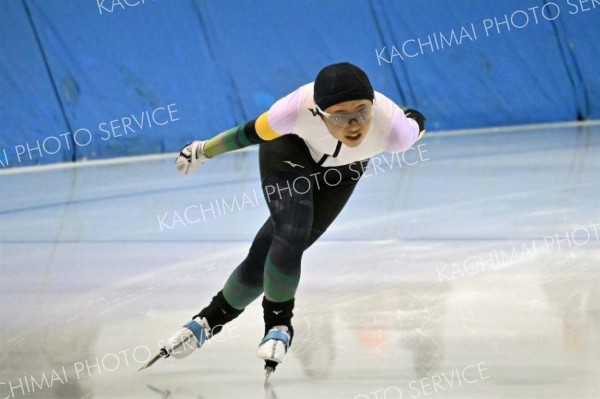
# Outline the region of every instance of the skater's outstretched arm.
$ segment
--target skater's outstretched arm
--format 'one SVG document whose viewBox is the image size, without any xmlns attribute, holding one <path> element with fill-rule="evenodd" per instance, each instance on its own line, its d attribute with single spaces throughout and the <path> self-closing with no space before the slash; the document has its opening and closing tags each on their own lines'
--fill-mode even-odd
<svg viewBox="0 0 600 399">
<path fill-rule="evenodd" d="M 219 134 L 212 138 L 205 141 L 194 141 L 184 146 L 176 160 L 176 164 L 177 168 L 181 173 L 186 174 L 194 171 L 204 164 L 208 159 L 223 153 L 243 148 L 253 144 L 257 144 L 274 139 L 280 136 L 270 126 L 268 120 L 268 111 L 258 117 L 258 118 L 237 126 Z"/>
<path fill-rule="evenodd" d="M 206 141 L 204 148 L 204 153 L 209 159 L 222 153 L 246 147 L 250 145 L 257 144 L 273 139 L 280 136 L 270 127 L 268 120 L 268 111 L 257 118 L 228 130 Z"/>
<path fill-rule="evenodd" d="M 278 100 L 272 107 L 257 118 L 221 133 L 214 137 L 205 141 L 194 141 L 183 148 L 176 160 L 177 169 L 184 174 L 192 172 L 201 166 L 208 159 L 223 153 L 272 140 L 282 135 L 290 133 L 302 107 L 302 91 L 305 87 L 302 87 Z"/>
</svg>

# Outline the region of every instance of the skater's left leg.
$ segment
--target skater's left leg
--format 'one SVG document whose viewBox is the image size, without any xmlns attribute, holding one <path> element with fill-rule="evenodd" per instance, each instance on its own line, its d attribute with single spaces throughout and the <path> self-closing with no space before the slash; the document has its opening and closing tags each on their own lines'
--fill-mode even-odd
<svg viewBox="0 0 600 399">
<path fill-rule="evenodd" d="M 266 329 L 281 322 L 291 319 L 295 293 L 299 282 L 301 267 L 301 259 L 304 251 L 322 235 L 341 212 L 354 190 L 363 173 L 357 172 L 366 168 L 368 159 L 347 165 L 331 168 L 326 168 L 314 165 L 310 168 L 302 169 L 303 175 L 296 169 L 287 173 L 274 173 L 262 179 L 265 193 L 272 192 L 270 196 L 266 195 L 271 215 L 275 228 L 271 245 L 265 261 L 264 284 L 265 299 L 264 304 Z M 333 185 L 324 178 L 333 168 L 340 177 L 340 181 Z M 292 151 L 282 151 L 281 146 L 274 156 L 269 157 L 270 163 L 282 153 L 286 153 L 285 158 L 290 158 Z M 301 152 L 303 143 L 298 143 L 295 149 L 295 153 Z M 305 159 L 295 161 L 302 165 L 308 165 Z M 269 191 L 267 187 L 277 187 Z M 290 146 L 295 143 L 290 139 Z"/>
<path fill-rule="evenodd" d="M 333 187 L 327 186 L 326 182 L 321 181 L 319 185 L 320 189 L 313 189 L 310 203 L 312 210 L 312 222 L 309 230 L 303 231 L 309 235 L 302 237 L 303 248 L 297 259 L 287 259 L 288 263 L 280 263 L 287 268 L 280 268 L 269 256 L 265 265 L 265 296 L 263 300 L 263 306 L 265 326 L 265 335 L 259 347 L 258 356 L 266 361 L 267 376 L 269 375 L 282 360 L 293 339 L 293 328 L 291 322 L 295 303 L 294 296 L 299 281 L 300 269 L 300 261 L 303 251 L 314 243 L 327 229 L 339 214 L 353 192 L 360 175 L 356 179 L 355 169 L 347 166 L 338 169 L 343 178 L 341 182 Z M 284 270 L 291 266 L 296 272 L 297 279 L 286 279 L 287 285 L 281 284 L 276 280 L 269 285 L 269 271 L 277 273 L 279 268 Z M 281 295 L 282 290 L 286 295 L 283 301 L 277 301 L 272 299 L 274 295 L 271 289 L 274 284 L 280 291 L 275 290 L 275 295 Z M 274 238 L 271 250 L 278 250 L 276 245 L 279 241 Z M 302 227 L 306 229 L 306 224 Z"/>
<path fill-rule="evenodd" d="M 301 258 L 310 238 L 313 214 L 312 190 L 308 181 L 304 179 L 298 179 L 299 174 L 285 172 L 272 175 L 262 181 L 265 186 L 280 187 L 295 187 L 295 191 L 274 195 L 269 198 L 268 205 L 274 225 L 272 242 L 265 260 L 264 273 L 264 295 L 263 304 L 265 327 L 265 335 L 272 327 L 282 325 L 287 327 L 290 335 L 294 335 L 290 320 L 293 316 L 294 298 L 300 277 L 301 267 Z"/>
<path fill-rule="evenodd" d="M 271 276 L 276 276 L 267 283 L 274 290 L 267 290 L 266 298 L 263 302 L 263 307 L 267 307 L 265 314 L 267 318 L 274 312 L 279 316 L 265 324 L 270 325 L 277 325 L 281 319 L 285 320 L 291 318 L 293 306 L 293 296 L 299 280 L 299 274 L 286 289 L 282 284 L 277 284 L 276 279 L 278 270 L 271 258 L 267 259 L 272 242 L 275 223 L 270 217 L 258 232 L 246 257 L 230 275 L 222 291 L 223 296 L 227 304 L 236 309 L 242 310 L 263 293 L 265 269 L 265 262 L 269 265 Z M 345 181 L 338 186 L 324 190 L 314 190 L 313 195 L 313 222 L 311 228 L 308 238 L 302 252 L 314 243 L 327 229 L 343 208 L 354 189 L 356 181 Z M 274 183 L 285 188 L 287 183 L 283 180 Z M 276 301 L 274 297 L 283 293 L 284 297 Z M 281 210 L 286 205 L 280 203 L 275 205 Z M 296 254 L 297 258 L 301 258 L 301 254 Z M 216 317 L 220 316 L 221 312 L 217 312 Z M 214 317 L 208 317 L 209 322 Z M 299 211 L 300 216 L 305 214 Z M 323 182 L 319 184 L 325 186 Z M 280 305 L 270 305 L 275 303 Z"/>
<path fill-rule="evenodd" d="M 350 174 L 352 170 L 351 166 L 337 167 L 343 180 L 334 187 L 327 186 L 324 181 L 319 182 L 320 189 L 313 189 L 310 198 L 302 199 L 306 202 L 310 199 L 310 208 L 312 212 L 312 221 L 310 230 L 307 229 L 307 225 L 298 223 L 301 227 L 294 227 L 294 223 L 288 223 L 291 229 L 303 229 L 302 236 L 297 238 L 295 242 L 303 243 L 302 249 L 292 248 L 290 243 L 287 248 L 281 248 L 278 244 L 283 240 L 275 238 L 265 264 L 265 295 L 263 299 L 263 307 L 265 326 L 265 334 L 275 326 L 287 326 L 290 331 L 291 338 L 293 338 L 293 329 L 291 323 L 295 304 L 294 299 L 300 276 L 300 261 L 303 253 L 309 247 L 325 232 L 344 207 L 354 190 L 360 176 L 356 179 L 356 173 Z M 279 255 L 271 256 L 272 252 L 276 254 L 280 251 L 286 254 L 286 258 Z M 296 216 L 306 221 L 309 218 L 300 213 Z M 276 203 L 275 208 L 280 208 Z M 289 215 L 287 219 L 292 219 Z M 273 262 L 274 258 L 278 262 Z"/>
<path fill-rule="evenodd" d="M 266 330 L 280 322 L 287 320 L 286 324 L 291 328 L 290 320 L 293 301 L 300 276 L 300 266 L 302 255 L 310 237 L 313 214 L 311 174 L 317 166 L 305 142 L 296 135 L 286 135 L 270 142 L 261 144 L 259 151 L 259 164 L 263 191 L 269 210 L 273 226 L 272 240 L 264 264 L 263 282 L 264 294 L 263 306 L 269 315 L 278 315 L 279 317 L 266 317 Z"/>
<path fill-rule="evenodd" d="M 362 176 L 362 171 L 367 167 L 368 159 L 348 165 L 341 166 L 336 168 L 341 178 L 340 182 L 334 185 L 328 185 L 324 178 L 325 172 L 318 174 L 317 177 L 323 177 L 319 181 L 320 190 L 314 190 L 313 195 L 313 222 L 309 239 L 306 248 L 310 247 L 329 227 L 342 211 L 353 192 L 359 180 Z M 327 169 L 321 168 L 326 171 Z"/>
</svg>

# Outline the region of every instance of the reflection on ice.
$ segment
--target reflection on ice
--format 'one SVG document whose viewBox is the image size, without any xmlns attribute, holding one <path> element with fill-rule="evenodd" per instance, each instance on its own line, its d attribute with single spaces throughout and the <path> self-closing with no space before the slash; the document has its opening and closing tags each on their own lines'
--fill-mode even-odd
<svg viewBox="0 0 600 399">
<path fill-rule="evenodd" d="M 594 125 L 509 133 L 433 135 L 426 140 L 428 161 L 396 168 L 361 181 L 352 200 L 329 231 L 305 254 L 294 322 L 296 334 L 290 353 L 265 386 L 263 366 L 255 352 L 263 331 L 260 305 L 254 302 L 222 335 L 186 359 L 163 359 L 140 374 L 136 371 L 170 334 L 206 303 L 246 252 L 254 234 L 267 215 L 265 206 L 255 206 L 190 226 L 161 231 L 155 217 L 203 201 L 257 190 L 256 153 L 233 154 L 216 159 L 195 179 L 176 179 L 170 159 L 19 174 L 0 174 L 0 236 L 1 267 L 0 272 L 0 398 L 277 398 L 337 398 L 354 399 L 446 397 L 451 398 L 600 398 L 598 355 L 600 351 L 600 239 L 592 233 L 600 221 L 598 171 L 600 167 L 600 129 Z M 494 252 L 502 259 L 506 262 L 492 263 Z M 132 174 L 140 184 L 131 185 Z"/>
</svg>

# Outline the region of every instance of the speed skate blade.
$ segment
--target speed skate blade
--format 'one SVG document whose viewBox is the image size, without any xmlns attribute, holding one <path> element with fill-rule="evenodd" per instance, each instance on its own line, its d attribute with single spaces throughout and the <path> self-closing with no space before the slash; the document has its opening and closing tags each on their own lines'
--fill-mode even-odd
<svg viewBox="0 0 600 399">
<path fill-rule="evenodd" d="M 265 368 L 264 366 L 265 372 L 265 385 L 271 375 L 275 370 L 278 364 L 279 363 L 270 360 L 266 360 L 268 361 L 265 361 Z"/>
<path fill-rule="evenodd" d="M 265 369 L 265 382 L 266 384 L 270 376 L 274 371 L 274 369 L 269 367 L 268 367 L 266 368 Z"/>
<path fill-rule="evenodd" d="M 158 354 L 148 361 L 148 362 L 138 369 L 138 372 L 150 367 L 160 359 L 166 357 L 167 357 L 165 352 L 161 350 Z"/>
</svg>

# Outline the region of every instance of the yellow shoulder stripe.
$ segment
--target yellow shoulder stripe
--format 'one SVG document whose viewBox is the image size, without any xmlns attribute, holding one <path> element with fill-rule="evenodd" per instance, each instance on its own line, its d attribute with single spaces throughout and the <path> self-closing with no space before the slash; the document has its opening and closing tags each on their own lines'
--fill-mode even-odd
<svg viewBox="0 0 600 399">
<path fill-rule="evenodd" d="M 264 140 L 269 141 L 281 136 L 272 129 L 268 121 L 268 112 L 264 112 L 264 113 L 260 115 L 257 119 L 255 123 L 255 127 L 256 131 L 260 138 Z"/>
</svg>

